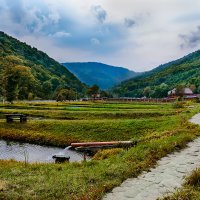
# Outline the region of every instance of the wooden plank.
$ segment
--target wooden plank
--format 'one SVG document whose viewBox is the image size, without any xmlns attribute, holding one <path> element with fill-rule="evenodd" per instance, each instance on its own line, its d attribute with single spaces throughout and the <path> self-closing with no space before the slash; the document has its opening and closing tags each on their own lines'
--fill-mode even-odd
<svg viewBox="0 0 200 200">
<path fill-rule="evenodd" d="M 83 147 L 96 146 L 100 146 L 115 145 L 131 145 L 135 144 L 131 141 L 112 141 L 108 142 L 92 142 L 76 143 L 71 143 L 70 147 L 71 146 L 75 148 L 76 147 Z"/>
</svg>

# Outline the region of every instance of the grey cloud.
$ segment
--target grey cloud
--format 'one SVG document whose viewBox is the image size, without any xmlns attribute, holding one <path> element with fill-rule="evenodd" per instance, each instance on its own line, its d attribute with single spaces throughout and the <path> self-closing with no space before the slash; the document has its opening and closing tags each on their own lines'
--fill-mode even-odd
<svg viewBox="0 0 200 200">
<path fill-rule="evenodd" d="M 181 45 L 179 46 L 182 48 L 188 47 L 193 48 L 200 44 L 200 26 L 198 26 L 196 31 L 192 32 L 189 32 L 191 33 L 187 35 L 185 34 L 180 34 L 179 36 L 183 41 Z"/>
<path fill-rule="evenodd" d="M 23 6 L 23 2 L 20 0 L 16 0 L 11 2 L 8 1 L 6 2 L 8 7 L 10 11 L 9 13 L 12 19 L 15 23 L 21 23 L 21 21 L 22 21 L 24 17 L 26 12 Z"/>
<path fill-rule="evenodd" d="M 99 5 L 95 6 L 93 6 L 92 9 L 92 11 L 98 21 L 98 22 L 102 23 L 106 20 L 107 14 L 107 12 Z"/>
<path fill-rule="evenodd" d="M 38 30 L 42 27 L 42 22 L 43 24 L 44 19 L 41 15 L 41 12 L 39 8 L 38 9 L 34 8 L 27 8 L 22 0 L 16 0 L 11 2 L 9 1 L 5 1 L 7 5 L 6 4 L 8 11 L 7 17 L 8 16 L 10 17 L 6 19 L 9 19 L 10 21 L 6 23 L 10 23 L 10 25 L 11 27 L 13 23 L 15 25 L 17 24 L 22 27 L 18 30 L 19 34 L 23 32 L 25 30 L 32 33 Z"/>
<path fill-rule="evenodd" d="M 59 26 L 60 25 L 56 26 L 60 19 L 60 17 L 59 13 L 54 10 L 48 9 L 47 5 L 44 10 L 43 4 L 39 5 L 31 6 L 30 8 L 30 4 L 25 4 L 24 1 L 20 0 L 16 0 L 11 3 L 8 1 L 6 1 L 7 7 L 9 12 L 8 12 L 7 16 L 9 16 L 9 20 L 8 25 L 10 22 L 10 26 L 12 26 L 12 24 L 18 24 L 21 28 L 17 30 L 18 34 L 23 35 L 23 34 L 27 34 L 27 32 L 32 33 L 40 33 L 45 35 L 49 34 L 49 30 L 51 29 L 52 25 L 54 25 L 55 32 L 60 31 Z"/>
<path fill-rule="evenodd" d="M 50 18 L 54 24 L 58 23 L 60 19 L 60 16 L 58 12 L 51 12 L 50 14 L 49 12 L 48 18 L 49 16 L 49 20 Z"/>
<path fill-rule="evenodd" d="M 136 23 L 135 20 L 129 18 L 125 18 L 124 21 L 125 26 L 129 28 L 133 27 Z"/>
<path fill-rule="evenodd" d="M 62 8 L 55 8 L 46 4 L 41 2 L 38 4 L 31 4 L 23 0 L 16 0 L 15 4 L 6 4 L 5 14 L 6 24 L 0 24 L 0 28 L 4 26 L 3 30 L 10 30 L 11 33 L 20 37 L 24 37 L 31 34 L 31 37 L 47 37 L 51 40 L 57 45 L 61 47 L 68 47 L 79 48 L 84 49 L 88 51 L 93 51 L 95 47 L 96 53 L 101 54 L 105 54 L 116 51 L 121 45 L 119 38 L 124 38 L 125 31 L 121 31 L 121 24 L 104 23 L 107 17 L 107 13 L 102 7 L 98 5 L 89 8 L 93 10 L 89 10 L 97 20 L 99 24 L 92 24 L 89 28 L 83 24 L 79 23 L 78 16 L 74 16 L 73 13 L 69 13 L 63 12 Z M 14 10 L 19 11 L 23 14 L 23 16 L 15 13 L 11 16 L 11 10 L 14 12 Z M 6 13 L 6 9 L 10 11 Z M 5 0 L 7 2 L 10 0 Z M 16 22 L 16 18 L 18 19 Z"/>
</svg>

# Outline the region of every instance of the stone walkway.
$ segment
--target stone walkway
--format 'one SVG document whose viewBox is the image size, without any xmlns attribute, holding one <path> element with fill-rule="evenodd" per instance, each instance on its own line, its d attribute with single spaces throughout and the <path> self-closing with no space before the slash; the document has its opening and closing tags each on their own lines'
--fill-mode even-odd
<svg viewBox="0 0 200 200">
<path fill-rule="evenodd" d="M 136 178 L 132 178 L 128 179 L 121 184 L 121 186 L 114 188 L 112 192 L 107 194 L 103 199 L 104 200 L 155 200 L 170 192 L 173 192 L 182 185 L 185 176 L 192 172 L 194 169 L 200 166 L 200 137 L 189 143 L 187 148 L 183 149 L 182 151 L 173 153 L 168 155 L 168 156 L 163 158 L 157 162 L 157 167 L 150 170 L 150 172 L 146 172 L 142 174 Z M 200 125 L 200 114 L 196 114 L 190 121 L 191 122 Z"/>
</svg>

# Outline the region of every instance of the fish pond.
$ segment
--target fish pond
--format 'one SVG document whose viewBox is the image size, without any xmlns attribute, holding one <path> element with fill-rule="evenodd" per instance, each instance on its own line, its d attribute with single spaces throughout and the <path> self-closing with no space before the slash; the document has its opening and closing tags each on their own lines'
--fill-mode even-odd
<svg viewBox="0 0 200 200">
<path fill-rule="evenodd" d="M 54 155 L 62 155 L 69 156 L 70 158 L 70 162 L 79 162 L 83 160 L 83 155 L 75 151 L 69 150 L 68 146 L 64 149 L 56 147 L 44 146 L 26 143 L 22 143 L 10 141 L 0 140 L 0 160 L 9 160 L 11 159 L 19 161 L 32 163 L 36 162 L 43 163 L 51 163 L 55 160 L 51 157 Z"/>
</svg>

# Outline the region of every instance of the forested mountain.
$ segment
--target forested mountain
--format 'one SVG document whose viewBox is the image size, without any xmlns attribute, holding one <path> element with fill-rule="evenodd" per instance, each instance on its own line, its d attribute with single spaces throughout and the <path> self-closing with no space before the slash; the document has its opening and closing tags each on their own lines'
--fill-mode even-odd
<svg viewBox="0 0 200 200">
<path fill-rule="evenodd" d="M 102 89 L 107 89 L 114 86 L 114 85 L 118 84 L 122 81 L 133 77 L 139 74 L 133 71 L 131 71 L 125 68 L 120 67 L 116 67 L 100 63 L 93 62 L 89 62 L 87 63 L 63 63 L 64 66 L 74 74 L 83 82 L 91 86 L 92 85 L 96 84 Z"/>
<path fill-rule="evenodd" d="M 144 96 L 151 97 L 163 97 L 167 96 L 167 91 L 171 90 L 171 89 L 180 85 L 191 87 L 195 93 L 200 93 L 200 50 L 195 52 L 183 57 L 183 58 L 168 63 L 160 66 L 135 78 L 130 79 L 123 82 L 119 85 L 113 88 L 113 92 L 119 96 L 140 97 Z"/>
<path fill-rule="evenodd" d="M 43 99 L 55 98 L 56 93 L 60 90 L 63 89 L 73 90 L 81 94 L 85 91 L 86 86 L 82 83 L 70 72 L 66 68 L 60 64 L 43 52 L 20 41 L 16 39 L 9 36 L 3 32 L 0 32 L 0 85 L 1 83 L 0 92 L 0 97 L 5 96 L 14 99 L 40 98 Z"/>
</svg>

